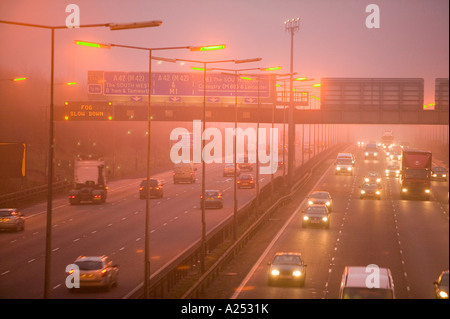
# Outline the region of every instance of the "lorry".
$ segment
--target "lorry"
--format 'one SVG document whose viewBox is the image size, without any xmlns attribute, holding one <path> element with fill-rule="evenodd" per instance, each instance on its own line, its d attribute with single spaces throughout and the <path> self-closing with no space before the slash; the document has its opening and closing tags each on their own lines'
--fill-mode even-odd
<svg viewBox="0 0 450 319">
<path fill-rule="evenodd" d="M 400 188 L 401 199 L 413 198 L 424 198 L 429 201 L 431 190 L 431 183 L 432 161 L 432 153 L 428 151 L 408 149 L 402 151 L 401 163 L 399 180 Z"/>
<path fill-rule="evenodd" d="M 74 187 L 69 192 L 68 198 L 71 205 L 81 204 L 82 202 L 99 203 L 97 204 L 105 203 L 107 195 L 107 190 L 105 174 L 105 162 L 103 159 L 93 160 L 84 160 L 80 158 L 77 158 L 74 163 Z"/>
</svg>

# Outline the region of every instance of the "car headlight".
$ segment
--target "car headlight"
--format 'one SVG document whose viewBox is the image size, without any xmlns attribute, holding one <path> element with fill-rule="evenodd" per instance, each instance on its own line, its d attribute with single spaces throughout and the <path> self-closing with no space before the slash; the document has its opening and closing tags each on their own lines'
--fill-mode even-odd
<svg viewBox="0 0 450 319">
<path fill-rule="evenodd" d="M 377 153 L 375 151 L 374 156 L 377 156 Z"/>
<path fill-rule="evenodd" d="M 369 182 L 369 178 L 365 178 L 365 182 Z"/>
<path fill-rule="evenodd" d="M 323 217 L 322 220 L 323 221 L 325 222 L 329 219 L 327 217 Z"/>
<path fill-rule="evenodd" d="M 447 299 L 448 298 L 448 294 L 444 291 L 439 291 L 439 296 L 444 299 Z"/>
<path fill-rule="evenodd" d="M 381 181 L 381 179 L 379 178 L 375 181 L 378 183 L 382 182 Z"/>
<path fill-rule="evenodd" d="M 275 269 L 274 268 L 271 272 L 271 275 L 274 276 L 278 276 L 280 274 L 279 270 Z"/>
<path fill-rule="evenodd" d="M 434 177 L 435 177 L 438 175 L 436 174 L 431 175 Z"/>
<path fill-rule="evenodd" d="M 347 170 L 350 171 L 353 169 L 350 167 L 348 167 Z"/>
<path fill-rule="evenodd" d="M 328 200 L 326 203 L 327 206 L 330 206 L 331 204 Z"/>
<path fill-rule="evenodd" d="M 385 170 L 386 174 L 390 173 L 389 172 L 389 170 Z"/>
<path fill-rule="evenodd" d="M 368 156 L 370 154 L 367 152 L 366 151 L 365 156 Z"/>
<path fill-rule="evenodd" d="M 313 205 L 314 204 L 313 201 L 308 201 L 309 206 L 310 205 Z"/>
<path fill-rule="evenodd" d="M 365 191 L 363 190 L 361 190 L 361 194 L 365 194 Z"/>
<path fill-rule="evenodd" d="M 293 272 L 293 276 L 298 277 L 302 276 L 301 275 L 301 271 L 299 270 L 297 270 Z"/>
<path fill-rule="evenodd" d="M 443 174 L 442 177 L 444 177 L 444 178 L 448 176 L 445 174 Z"/>
<path fill-rule="evenodd" d="M 310 219 L 309 218 L 308 216 L 304 216 L 304 218 L 302 218 L 306 221 Z"/>
<path fill-rule="evenodd" d="M 403 188 L 402 191 L 403 193 L 407 193 L 405 192 L 409 191 L 405 188 Z"/>
<path fill-rule="evenodd" d="M 398 170 L 396 170 L 396 174 L 399 174 L 401 172 Z"/>
<path fill-rule="evenodd" d="M 426 193 L 428 194 L 432 191 L 430 189 L 426 189 L 425 192 Z"/>
<path fill-rule="evenodd" d="M 376 192 L 377 195 L 380 195 L 381 193 L 378 189 Z"/>
<path fill-rule="evenodd" d="M 337 169 L 338 171 L 342 169 L 340 167 L 336 167 L 336 171 Z"/>
</svg>

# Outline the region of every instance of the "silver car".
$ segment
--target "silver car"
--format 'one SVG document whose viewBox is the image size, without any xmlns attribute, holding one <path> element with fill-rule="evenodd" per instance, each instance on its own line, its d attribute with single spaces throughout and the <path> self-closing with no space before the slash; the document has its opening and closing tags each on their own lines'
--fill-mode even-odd
<svg viewBox="0 0 450 319">
<path fill-rule="evenodd" d="M 118 282 L 118 265 L 113 263 L 108 256 L 102 255 L 104 256 L 80 256 L 76 259 L 74 263 L 79 269 L 80 288 L 87 287 L 101 287 L 107 290 L 114 286 L 117 286 Z"/>
<path fill-rule="evenodd" d="M 4 209 L 0 209 L 0 231 L 1 229 L 10 230 L 15 230 L 16 232 L 21 231 L 25 229 L 25 220 L 22 213 L 15 208 L 2 208 Z"/>
</svg>

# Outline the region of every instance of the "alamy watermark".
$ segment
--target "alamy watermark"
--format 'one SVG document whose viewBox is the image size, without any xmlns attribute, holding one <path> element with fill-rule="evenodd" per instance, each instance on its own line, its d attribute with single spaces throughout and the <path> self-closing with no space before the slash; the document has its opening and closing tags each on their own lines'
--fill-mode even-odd
<svg viewBox="0 0 450 319">
<path fill-rule="evenodd" d="M 80 10 L 78 5 L 74 4 L 70 4 L 66 6 L 65 12 L 70 13 L 66 18 L 65 23 L 68 29 L 69 28 L 79 28 L 80 26 Z"/>
<path fill-rule="evenodd" d="M 206 164 L 213 163 L 234 163 L 234 138 L 236 135 L 236 154 L 245 154 L 248 162 L 253 164 L 257 163 L 257 153 L 258 151 L 259 171 L 260 174 L 274 174 L 278 168 L 278 128 L 270 128 L 268 132 L 266 128 L 259 128 L 257 133 L 255 128 L 243 128 L 224 128 L 225 137 L 222 135 L 222 131 L 217 128 L 209 127 L 202 132 L 202 122 L 199 120 L 193 120 L 192 135 L 188 129 L 179 127 L 172 130 L 170 136 L 170 141 L 178 141 L 171 147 L 170 154 L 170 159 L 174 164 L 183 163 L 201 163 L 203 158 Z M 236 162 L 239 163 L 244 163 L 244 157 L 239 155 Z M 209 142 L 205 144 L 203 151 L 202 149 L 202 139 Z M 245 141 L 247 138 L 247 152 L 245 149 Z"/>
</svg>

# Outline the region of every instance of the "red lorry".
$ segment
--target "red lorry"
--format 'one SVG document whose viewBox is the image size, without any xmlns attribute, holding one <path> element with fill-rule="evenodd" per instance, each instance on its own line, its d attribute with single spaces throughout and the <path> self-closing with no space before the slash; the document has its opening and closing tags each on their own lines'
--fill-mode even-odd
<svg viewBox="0 0 450 319">
<path fill-rule="evenodd" d="M 402 150 L 401 170 L 400 174 L 401 196 L 402 199 L 413 198 L 424 198 L 429 201 L 431 190 L 431 182 L 432 160 L 432 153 L 428 151 L 416 150 Z"/>
</svg>

